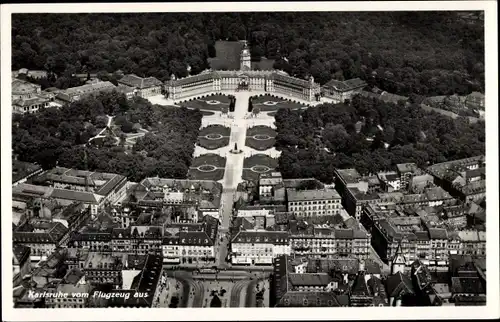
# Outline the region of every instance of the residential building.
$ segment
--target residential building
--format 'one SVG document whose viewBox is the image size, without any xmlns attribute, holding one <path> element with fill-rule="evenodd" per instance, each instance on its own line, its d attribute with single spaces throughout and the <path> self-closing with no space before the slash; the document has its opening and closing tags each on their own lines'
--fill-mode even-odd
<svg viewBox="0 0 500 322">
<path fill-rule="evenodd" d="M 167 263 L 192 264 L 213 262 L 215 258 L 218 229 L 218 222 L 215 218 L 206 215 L 200 223 L 174 223 L 166 225 L 163 231 L 163 236 L 160 240 L 161 253 L 163 254 L 163 262 Z"/>
<path fill-rule="evenodd" d="M 82 270 L 86 262 L 90 252 L 88 248 L 83 248 L 69 247 L 61 249 L 61 253 L 64 254 L 64 264 L 68 266 L 69 271 L 75 269 Z"/>
<path fill-rule="evenodd" d="M 87 284 L 78 284 L 76 285 L 64 283 L 59 283 L 56 287 L 52 289 L 50 293 L 68 294 L 67 296 L 59 297 L 47 297 L 45 301 L 45 306 L 48 308 L 86 308 L 89 298 L 85 296 L 80 296 L 76 294 L 88 294 L 91 289 L 91 285 Z"/>
<path fill-rule="evenodd" d="M 13 252 L 12 261 L 13 271 L 13 275 L 14 287 L 18 286 L 21 282 L 24 277 L 25 276 L 30 273 L 31 268 L 30 267 L 31 262 L 30 258 L 30 254 L 31 250 L 29 247 L 19 244 L 15 244 L 12 246 Z"/>
<path fill-rule="evenodd" d="M 31 280 L 33 283 L 33 287 L 42 288 L 51 283 L 57 285 L 64 277 L 67 272 L 63 269 L 61 269 L 64 263 L 64 253 L 59 249 L 58 249 L 45 258 L 39 261 L 34 265 L 32 267 L 31 276 Z"/>
<path fill-rule="evenodd" d="M 340 103 L 346 100 L 350 100 L 356 94 L 360 92 L 363 88 L 367 86 L 366 82 L 358 78 L 354 78 L 345 81 L 331 80 L 321 87 L 322 96 L 331 99 L 336 103 Z"/>
<path fill-rule="evenodd" d="M 285 213 L 285 206 L 279 205 L 251 205 L 244 205 L 246 206 L 239 207 L 236 214 L 236 218 L 244 218 L 253 225 L 254 228 L 259 229 L 263 229 L 274 226 L 275 222 L 276 222 L 275 218 L 276 214 Z M 234 224 L 234 226 L 238 224 Z"/>
<path fill-rule="evenodd" d="M 382 172 L 378 174 L 378 178 L 380 179 L 381 183 L 381 187 L 384 191 L 388 192 L 397 191 L 401 189 L 401 179 L 396 172 L 392 171 L 394 172 Z"/>
<path fill-rule="evenodd" d="M 420 174 L 421 171 L 415 163 L 401 163 L 403 164 L 398 164 L 396 165 L 398 176 L 399 174 L 400 179 L 400 183 L 401 189 L 407 189 L 407 188 L 412 177 L 416 175 Z"/>
<path fill-rule="evenodd" d="M 339 295 L 333 292 L 334 285 L 334 281 L 328 274 L 322 273 L 310 273 L 300 274 L 294 273 L 294 269 L 291 263 L 291 258 L 287 255 L 281 255 L 275 259 L 274 263 L 273 278 L 271 289 L 272 298 L 271 307 L 345 307 L 349 306 L 349 297 L 346 295 Z"/>
<path fill-rule="evenodd" d="M 129 257 L 123 268 L 123 282 L 115 292 L 127 293 L 131 295 L 127 297 L 114 297 L 107 303 L 107 307 L 116 307 L 127 308 L 131 307 L 138 308 L 150 308 L 155 306 L 158 302 L 160 293 L 160 289 L 159 285 L 163 275 L 162 259 L 160 255 L 149 254 L 140 264 L 135 265 Z M 134 296 L 134 294 L 140 294 L 146 296 L 138 297 Z"/>
<path fill-rule="evenodd" d="M 339 214 L 342 208 L 340 195 L 334 189 L 314 190 L 301 190 L 287 189 L 287 199 L 288 211 L 294 214 L 298 217 L 310 217 L 332 215 Z"/>
<path fill-rule="evenodd" d="M 162 82 L 154 77 L 148 77 L 146 78 L 140 77 L 134 74 L 126 75 L 118 80 L 119 84 L 135 88 L 137 96 L 144 98 L 148 97 L 162 94 L 163 84 Z"/>
<path fill-rule="evenodd" d="M 449 272 L 451 279 L 450 288 L 452 301 L 455 303 L 455 306 L 468 306 L 472 305 L 477 306 L 481 306 L 486 305 L 486 262 L 484 256 L 459 255 L 455 255 L 450 258 Z"/>
<path fill-rule="evenodd" d="M 350 256 L 356 258 L 363 259 L 368 257 L 369 251 L 370 235 L 361 226 L 353 229 L 344 229 L 332 228 L 327 225 L 312 225 L 302 222 L 296 222 L 292 221 L 290 224 L 290 230 L 291 252 L 296 255 L 305 256 L 312 258 L 331 258 L 339 256 Z"/>
<path fill-rule="evenodd" d="M 43 180 L 56 189 L 63 189 L 84 192 L 93 192 L 102 197 L 102 202 L 113 204 L 125 197 L 127 189 L 127 178 L 118 174 L 89 171 L 65 168 L 61 167 L 56 167 L 44 173 Z"/>
<path fill-rule="evenodd" d="M 283 254 L 290 255 L 291 251 L 289 233 L 285 231 L 270 231 L 263 229 L 254 229 L 244 230 L 240 227 L 237 231 L 232 234 L 231 239 L 231 260 L 233 264 L 258 265 L 272 265 L 274 258 Z"/>
<path fill-rule="evenodd" d="M 369 182 L 360 175 L 357 170 L 352 168 L 350 169 L 336 169 L 334 174 L 335 178 L 335 188 L 341 196 L 342 205 L 349 215 L 359 220 L 361 216 L 362 205 L 366 203 L 371 203 L 376 202 L 379 197 L 375 192 L 369 192 Z"/>
<path fill-rule="evenodd" d="M 179 237 L 177 231 L 173 232 L 166 229 L 162 238 L 162 247 L 163 263 L 172 265 L 173 264 L 179 264 L 181 261 L 181 255 L 179 243 Z"/>
<path fill-rule="evenodd" d="M 285 190 L 282 177 L 280 172 L 273 172 L 269 173 L 265 173 L 260 175 L 259 180 L 259 200 L 264 201 L 274 201 L 283 202 L 285 199 Z"/>
<path fill-rule="evenodd" d="M 18 226 L 13 232 L 13 244 L 26 246 L 31 249 L 30 255 L 32 261 L 45 259 L 64 243 L 68 235 L 68 229 L 58 222 L 52 222 L 48 220 L 32 219 Z"/>
<path fill-rule="evenodd" d="M 481 93 L 477 92 L 472 92 L 471 94 L 467 95 L 465 102 L 465 103 L 468 108 L 480 110 L 485 110 L 485 95 Z"/>
<path fill-rule="evenodd" d="M 482 200 L 485 196 L 486 190 L 486 184 L 484 168 L 485 168 L 485 159 L 484 155 L 469 158 L 456 160 L 435 164 L 427 168 L 427 172 L 434 177 L 434 183 L 447 191 L 452 196 L 465 202 Z"/>
<path fill-rule="evenodd" d="M 422 193 L 426 188 L 433 187 L 434 185 L 434 177 L 429 174 L 424 174 L 420 175 L 416 175 L 412 176 L 409 180 L 409 182 L 407 185 L 407 190 L 411 195 L 411 193 L 415 194 Z"/>
<path fill-rule="evenodd" d="M 208 215 L 218 220 L 220 217 L 221 205 L 222 185 L 216 181 L 204 180 L 185 180 L 154 178 L 146 178 L 137 185 L 133 193 L 137 200 L 139 206 L 161 208 L 171 206 L 182 206 L 176 208 L 182 208 L 186 210 L 182 213 L 184 217 L 176 219 L 179 221 L 187 221 L 196 223 L 201 219 Z"/>
<path fill-rule="evenodd" d="M 70 240 L 67 247 L 74 247 L 80 249 L 86 249 L 92 252 L 97 252 L 108 253 L 112 251 L 111 241 L 112 239 L 111 230 L 99 229 L 94 229 L 89 227 L 85 227 L 79 231 L 72 232 L 70 235 Z"/>
<path fill-rule="evenodd" d="M 90 252 L 84 265 L 83 270 L 86 279 L 88 283 L 96 285 L 103 284 L 110 284 L 116 286 L 122 285 L 122 271 L 124 264 L 125 255 L 119 256 L 114 256 L 110 253 Z"/>
<path fill-rule="evenodd" d="M 143 255 L 150 254 L 161 254 L 162 250 L 162 246 L 163 226 L 137 225 L 131 225 L 129 229 L 131 230 L 130 236 L 131 236 L 132 247 L 131 251 L 135 254 Z"/>
<path fill-rule="evenodd" d="M 473 255 L 484 256 L 486 253 L 486 232 L 482 231 L 472 230 L 465 230 L 461 231 L 458 231 L 458 236 L 461 242 L 459 254 L 468 255 Z"/>
</svg>

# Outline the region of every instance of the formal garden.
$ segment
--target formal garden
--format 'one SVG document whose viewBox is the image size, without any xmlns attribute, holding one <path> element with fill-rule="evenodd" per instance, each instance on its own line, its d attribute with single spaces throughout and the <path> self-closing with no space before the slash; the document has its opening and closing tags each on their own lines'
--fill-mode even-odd
<svg viewBox="0 0 500 322">
<path fill-rule="evenodd" d="M 278 160 L 267 155 L 263 154 L 256 154 L 251 156 L 244 159 L 243 170 L 243 174 L 242 176 L 244 180 L 254 181 L 258 180 L 259 176 L 264 173 L 268 173 L 274 171 L 278 165 Z"/>
<path fill-rule="evenodd" d="M 264 151 L 273 147 L 275 143 L 275 138 L 277 134 L 275 130 L 267 126 L 262 125 L 258 125 L 247 129 L 245 145 L 259 151 Z"/>
<path fill-rule="evenodd" d="M 192 109 L 199 109 L 205 111 L 210 111 L 227 113 L 229 111 L 229 107 L 231 102 L 231 97 L 224 95 L 214 94 L 212 95 L 207 95 L 203 97 L 199 98 L 194 98 L 189 100 L 185 102 L 180 103 L 180 105 Z"/>
<path fill-rule="evenodd" d="M 214 150 L 228 145 L 229 143 L 231 130 L 227 127 L 218 124 L 214 124 L 201 129 L 198 137 L 197 144 L 202 147 L 209 150 Z"/>
<path fill-rule="evenodd" d="M 193 159 L 191 166 L 189 169 L 188 176 L 189 179 L 198 180 L 212 180 L 217 181 L 223 179 L 226 162 L 226 158 L 220 156 L 216 154 L 204 154 Z"/>
<path fill-rule="evenodd" d="M 295 110 L 304 108 L 307 106 L 297 101 L 294 101 L 293 98 L 289 100 L 279 97 L 272 95 L 267 94 L 263 94 L 258 96 L 253 96 L 251 100 L 253 108 L 256 109 L 256 108 L 261 112 L 273 112 L 278 110 L 282 108 Z"/>
</svg>

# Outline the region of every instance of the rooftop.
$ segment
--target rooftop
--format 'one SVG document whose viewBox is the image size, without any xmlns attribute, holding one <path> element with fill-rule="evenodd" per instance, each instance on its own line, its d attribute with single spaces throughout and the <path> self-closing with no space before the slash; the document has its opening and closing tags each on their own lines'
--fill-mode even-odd
<svg viewBox="0 0 500 322">
<path fill-rule="evenodd" d="M 332 88 L 338 91 L 342 92 L 361 88 L 366 87 L 367 83 L 359 78 L 353 78 L 355 79 L 350 79 L 345 81 L 331 80 L 324 85 L 323 86 L 323 87 L 328 88 Z"/>
<path fill-rule="evenodd" d="M 84 265 L 85 269 L 113 270 L 118 270 L 122 269 L 123 265 L 123 258 L 120 256 L 113 256 L 109 254 L 94 252 L 90 252 Z"/>
<path fill-rule="evenodd" d="M 28 177 L 42 170 L 42 167 L 36 164 L 32 163 L 19 161 L 17 160 L 13 160 L 12 163 L 12 183 L 18 182 L 18 181 Z"/>
<path fill-rule="evenodd" d="M 285 231 L 271 231 L 262 229 L 260 230 L 241 230 L 235 233 L 235 234 L 232 238 L 232 243 L 258 243 L 281 244 L 288 244 L 289 238 L 289 233 Z"/>
<path fill-rule="evenodd" d="M 401 174 L 409 172 L 415 172 L 418 168 L 416 164 L 414 163 L 402 163 L 396 165 L 397 169 Z"/>
<path fill-rule="evenodd" d="M 331 280 L 330 276 L 326 273 L 306 273 L 302 274 L 290 273 L 288 276 L 290 284 L 295 287 L 306 286 L 327 286 Z"/>
<path fill-rule="evenodd" d="M 57 98 L 58 98 L 64 101 L 69 101 L 73 100 L 77 96 L 84 96 L 96 93 L 101 91 L 105 91 L 114 89 L 117 87 L 109 81 L 105 81 L 103 82 L 99 82 L 87 84 L 81 86 L 69 88 L 65 90 L 61 91 L 57 94 Z"/>
<path fill-rule="evenodd" d="M 17 78 L 12 78 L 12 94 L 15 95 L 22 95 L 31 93 L 35 93 L 41 89 L 41 86 L 36 84 L 31 83 Z"/>
<path fill-rule="evenodd" d="M 340 199 L 338 192 L 332 189 L 316 190 L 303 190 L 287 189 L 288 201 L 290 202 L 307 200 L 305 201 L 322 200 L 327 200 Z"/>
<path fill-rule="evenodd" d="M 50 197 L 55 199 L 70 200 L 91 204 L 98 204 L 102 198 L 102 196 L 96 194 L 91 192 L 78 191 L 65 189 L 53 189 Z"/>
<path fill-rule="evenodd" d="M 359 178 L 361 177 L 361 176 L 356 169 L 352 168 L 348 169 L 337 169 L 336 171 L 342 180 L 346 182 L 347 184 L 352 183 L 357 183 Z"/>
<path fill-rule="evenodd" d="M 162 82 L 154 77 L 150 77 L 144 78 L 138 76 L 134 74 L 128 74 L 130 75 L 126 75 L 119 80 L 117 81 L 121 84 L 122 84 L 139 89 L 143 89 L 158 86 L 162 86 L 163 84 Z"/>
</svg>

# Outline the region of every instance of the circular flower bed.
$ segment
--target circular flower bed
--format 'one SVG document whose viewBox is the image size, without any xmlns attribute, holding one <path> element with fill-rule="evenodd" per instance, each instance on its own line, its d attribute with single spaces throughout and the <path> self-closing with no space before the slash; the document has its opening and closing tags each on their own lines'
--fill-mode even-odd
<svg viewBox="0 0 500 322">
<path fill-rule="evenodd" d="M 252 171 L 260 174 L 263 173 L 270 171 L 271 171 L 271 168 L 268 167 L 263 165 L 256 165 L 251 168 Z"/>
<path fill-rule="evenodd" d="M 268 135 L 262 134 L 258 134 L 253 136 L 253 139 L 261 141 L 272 139 L 272 137 Z"/>
<path fill-rule="evenodd" d="M 220 134 L 216 133 L 211 133 L 207 135 L 206 134 L 205 138 L 211 140 L 218 140 L 223 138 L 224 137 Z"/>
<path fill-rule="evenodd" d="M 213 165 L 201 165 L 203 166 L 199 166 L 197 169 L 202 172 L 212 172 L 216 170 L 217 168 Z"/>
</svg>

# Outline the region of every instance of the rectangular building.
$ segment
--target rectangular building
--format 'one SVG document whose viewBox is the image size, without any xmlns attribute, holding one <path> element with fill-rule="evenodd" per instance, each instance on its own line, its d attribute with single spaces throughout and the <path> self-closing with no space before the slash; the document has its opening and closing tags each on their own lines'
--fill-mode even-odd
<svg viewBox="0 0 500 322">
<path fill-rule="evenodd" d="M 332 215 L 339 214 L 342 208 L 340 194 L 334 190 L 329 189 L 319 190 L 303 190 L 287 189 L 287 199 L 288 211 L 294 214 L 298 217 L 310 217 Z"/>
</svg>

